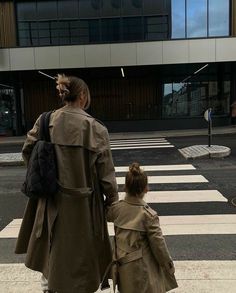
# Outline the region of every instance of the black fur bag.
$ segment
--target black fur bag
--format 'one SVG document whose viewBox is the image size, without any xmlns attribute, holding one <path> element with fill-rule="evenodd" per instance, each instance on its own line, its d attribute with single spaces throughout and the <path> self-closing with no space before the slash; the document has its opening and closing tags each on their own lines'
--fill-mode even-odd
<svg viewBox="0 0 236 293">
<path fill-rule="evenodd" d="M 31 154 L 27 169 L 26 178 L 21 190 L 27 197 L 36 199 L 39 198 L 47 198 L 57 193 L 58 189 L 57 172 L 57 167 L 55 150 L 54 145 L 50 142 L 49 124 L 50 116 L 53 111 L 43 113 L 40 119 L 40 139 L 36 143 Z"/>
</svg>

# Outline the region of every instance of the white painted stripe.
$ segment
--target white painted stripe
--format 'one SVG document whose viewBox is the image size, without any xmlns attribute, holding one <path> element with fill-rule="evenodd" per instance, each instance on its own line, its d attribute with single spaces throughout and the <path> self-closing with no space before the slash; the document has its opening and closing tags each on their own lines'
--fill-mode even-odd
<svg viewBox="0 0 236 293">
<path fill-rule="evenodd" d="M 127 146 L 121 147 L 111 147 L 111 150 L 116 150 L 131 149 L 147 149 L 162 148 L 172 148 L 175 146 L 171 145 L 155 145 L 151 146 L 145 145 L 147 146 L 131 146 L 125 147 Z"/>
<path fill-rule="evenodd" d="M 188 261 L 174 261 L 175 267 L 175 275 L 177 279 L 179 287 L 173 290 L 173 293 L 204 293 L 208 292 L 221 293 L 223 292 L 228 293 L 235 293 L 236 283 L 236 260 L 226 261 L 208 261 L 204 260 L 196 261 Z M 23 263 L 15 263 L 13 264 L 0 264 L 0 292 L 13 293 L 23 293 L 27 292 L 42 293 L 40 286 L 41 273 L 27 269 Z M 101 291 L 100 289 L 94 293 L 110 293 L 111 289 Z M 109 279 L 111 287 L 112 287 L 112 283 Z"/>
<path fill-rule="evenodd" d="M 154 142 L 152 143 L 140 143 L 136 144 L 138 143 L 132 144 L 134 143 L 124 144 L 112 144 L 111 146 L 112 148 L 117 147 L 124 147 L 139 146 L 150 146 L 154 145 L 154 146 L 158 145 L 162 146 L 163 145 L 170 145 L 170 143 L 168 142 L 162 142 L 156 143 L 158 142 Z"/>
<path fill-rule="evenodd" d="M 122 143 L 120 144 L 133 143 L 140 143 L 140 142 L 144 143 L 148 142 L 146 143 L 151 142 L 164 142 L 168 141 L 164 138 L 159 138 L 155 139 L 134 139 L 128 140 L 130 139 L 124 140 L 110 140 L 110 144 L 115 144 Z"/>
<path fill-rule="evenodd" d="M 196 235 L 229 234 L 236 234 L 236 215 L 225 215 L 201 215 L 179 216 L 160 216 L 160 222 L 163 233 L 163 235 Z M 108 230 L 110 236 L 114 236 L 114 227 L 113 223 L 108 223 Z"/>
<path fill-rule="evenodd" d="M 191 202 L 225 202 L 229 201 L 218 191 L 216 190 L 186 190 L 178 191 L 180 190 L 176 191 L 150 191 L 145 195 L 144 200 L 148 203 L 170 203 Z M 119 198 L 122 199 L 125 197 L 125 192 L 120 192 L 119 194 Z"/>
<path fill-rule="evenodd" d="M 0 238 L 17 238 L 18 236 L 19 231 L 22 220 L 23 219 L 15 219 L 7 225 L 4 229 L 0 231 Z"/>
<path fill-rule="evenodd" d="M 143 171 L 164 171 L 187 170 L 194 170 L 196 169 L 193 165 L 189 164 L 178 164 L 174 165 L 145 165 L 140 167 L 143 169 L 145 170 Z M 118 172 L 126 172 L 130 169 L 129 168 L 128 166 L 117 166 L 116 168 L 115 166 L 115 171 Z"/>
<path fill-rule="evenodd" d="M 200 175 L 177 175 L 173 176 L 148 176 L 148 183 L 151 184 L 170 183 L 199 183 L 208 182 L 208 181 L 204 176 Z M 125 184 L 125 177 L 116 177 L 117 183 L 120 184 Z"/>
<path fill-rule="evenodd" d="M 164 235 L 182 235 L 219 234 L 236 234 L 236 215 L 201 215 L 179 216 L 160 216 L 160 221 L 162 230 Z M 0 238 L 17 238 L 19 231 L 22 219 L 15 219 L 0 232 Z M 112 236 L 114 235 L 114 227 L 113 223 L 108 223 L 108 227 L 109 235 Z"/>
</svg>

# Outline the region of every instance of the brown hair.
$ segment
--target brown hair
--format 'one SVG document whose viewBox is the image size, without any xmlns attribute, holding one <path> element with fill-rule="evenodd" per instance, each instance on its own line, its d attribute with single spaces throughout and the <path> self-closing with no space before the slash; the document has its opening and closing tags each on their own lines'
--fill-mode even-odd
<svg viewBox="0 0 236 293">
<path fill-rule="evenodd" d="M 125 190 L 129 195 L 134 196 L 138 196 L 142 194 L 147 186 L 148 182 L 147 176 L 145 172 L 141 169 L 138 163 L 134 162 L 129 166 L 129 170 L 126 175 L 125 182 Z"/>
<path fill-rule="evenodd" d="M 83 94 L 84 94 L 87 100 L 85 107 L 86 110 L 90 105 L 90 92 L 88 87 L 86 83 L 81 79 L 74 76 L 67 76 L 63 74 L 58 74 L 56 78 L 57 88 L 59 92 L 59 96 L 60 96 L 63 102 L 74 102 L 79 97 Z"/>
</svg>

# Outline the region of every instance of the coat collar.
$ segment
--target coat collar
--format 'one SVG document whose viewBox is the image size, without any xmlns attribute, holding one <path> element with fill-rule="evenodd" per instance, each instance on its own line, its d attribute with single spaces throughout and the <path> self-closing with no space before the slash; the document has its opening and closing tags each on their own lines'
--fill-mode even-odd
<svg viewBox="0 0 236 293">
<path fill-rule="evenodd" d="M 135 196 L 131 196 L 127 194 L 126 195 L 124 199 L 124 201 L 128 203 L 134 205 L 145 206 L 148 204 L 141 198 L 139 198 Z"/>
<path fill-rule="evenodd" d="M 88 117 L 91 117 L 89 114 L 82 109 L 77 107 L 74 107 L 70 105 L 66 105 L 62 107 L 61 110 L 64 111 L 73 113 L 77 113 Z"/>
</svg>

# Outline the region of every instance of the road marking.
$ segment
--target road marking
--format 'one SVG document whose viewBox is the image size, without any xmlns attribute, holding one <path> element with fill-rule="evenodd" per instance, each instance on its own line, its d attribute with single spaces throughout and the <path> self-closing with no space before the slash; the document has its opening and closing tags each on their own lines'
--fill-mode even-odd
<svg viewBox="0 0 236 293">
<path fill-rule="evenodd" d="M 197 235 L 204 234 L 208 235 L 213 234 L 236 234 L 236 215 L 231 215 L 224 214 L 220 215 L 205 215 L 173 216 L 159 216 L 162 230 L 164 235 Z M 17 238 L 22 220 L 23 219 L 15 219 L 5 227 L 0 233 L 0 238 Z M 114 236 L 114 227 L 113 223 L 108 223 L 108 230 L 110 236 Z"/>
<path fill-rule="evenodd" d="M 170 145 L 170 143 L 168 142 L 155 142 L 151 143 L 137 143 L 139 144 L 135 143 L 134 145 L 134 143 L 118 144 L 112 144 L 111 146 L 112 148 L 117 147 L 125 147 L 140 146 L 152 146 L 161 145 L 159 146 L 164 145 Z"/>
<path fill-rule="evenodd" d="M 119 144 L 134 143 L 142 143 L 157 142 L 166 142 L 168 141 L 164 138 L 159 138 L 157 139 L 134 139 L 128 140 L 130 139 L 124 140 L 112 140 L 111 139 L 110 144 Z"/>
<path fill-rule="evenodd" d="M 152 149 L 157 148 L 172 148 L 175 146 L 168 144 L 170 145 L 154 145 L 148 146 L 150 145 L 138 146 L 125 146 L 125 145 L 121 147 L 112 147 L 111 145 L 111 150 L 118 150 L 133 149 L 149 149 L 154 148 Z"/>
<path fill-rule="evenodd" d="M 15 219 L 9 223 L 4 229 L 0 231 L 0 238 L 17 238 L 19 233 L 20 226 L 22 221 L 22 219 Z"/>
<path fill-rule="evenodd" d="M 148 183 L 151 184 L 157 184 L 168 183 L 172 184 L 177 183 L 201 183 L 208 182 L 208 181 L 204 176 L 200 175 L 176 175 L 174 176 L 148 176 Z M 125 184 L 125 177 L 116 177 L 117 183 L 120 184 Z"/>
<path fill-rule="evenodd" d="M 171 171 L 188 170 L 196 170 L 196 169 L 193 165 L 189 164 L 178 164 L 174 165 L 145 165 L 140 167 L 145 171 Z M 115 171 L 118 172 L 126 172 L 130 169 L 129 168 L 128 166 L 117 166 L 116 168 L 115 166 Z"/>
<path fill-rule="evenodd" d="M 159 216 L 162 230 L 164 235 L 193 235 L 228 234 L 236 234 L 236 215 L 218 215 L 206 215 L 174 216 Z M 110 236 L 114 236 L 114 227 L 113 223 L 108 223 L 108 230 Z"/>
<path fill-rule="evenodd" d="M 191 202 L 226 202 L 228 201 L 219 191 L 215 190 L 179 190 L 177 191 L 150 191 L 145 195 L 144 200 L 148 203 L 170 203 Z M 125 192 L 120 192 L 119 194 L 119 198 L 122 199 L 125 197 Z"/>
<path fill-rule="evenodd" d="M 179 287 L 170 292 L 177 293 L 202 293 L 209 292 L 220 293 L 224 292 L 229 293 L 235 293 L 236 283 L 236 260 L 228 261 L 217 261 L 213 260 L 209 261 L 178 261 L 174 261 L 176 274 L 175 275 L 177 279 Z M 20 293 L 31 292 L 38 293 L 42 292 L 40 284 L 41 273 L 27 269 L 23 263 L 17 264 L 0 264 L 0 292 L 15 292 Z M 102 291 L 100 289 L 94 293 L 109 293 L 111 289 L 109 289 Z"/>
</svg>

